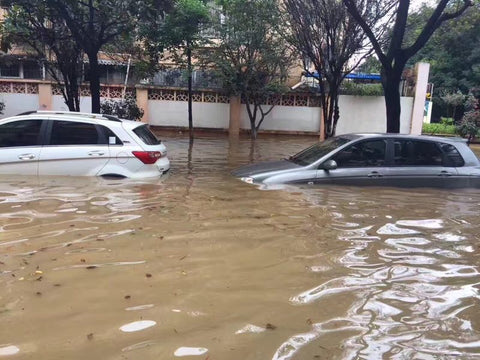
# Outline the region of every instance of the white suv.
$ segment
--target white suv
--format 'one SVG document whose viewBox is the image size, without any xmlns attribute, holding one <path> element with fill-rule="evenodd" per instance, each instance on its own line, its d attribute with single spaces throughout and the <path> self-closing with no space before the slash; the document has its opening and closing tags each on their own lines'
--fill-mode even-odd
<svg viewBox="0 0 480 360">
<path fill-rule="evenodd" d="M 121 119 L 109 115 L 53 111 L 33 111 L 0 120 L 0 174 L 45 175 L 100 176 L 116 176 L 134 178 L 157 177 L 167 172 L 170 166 L 165 145 L 158 140 L 145 123 Z"/>
</svg>

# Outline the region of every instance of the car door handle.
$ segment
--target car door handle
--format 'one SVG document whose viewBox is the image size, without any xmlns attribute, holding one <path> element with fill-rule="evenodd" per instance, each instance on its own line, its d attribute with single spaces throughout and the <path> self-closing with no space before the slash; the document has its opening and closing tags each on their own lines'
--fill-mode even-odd
<svg viewBox="0 0 480 360">
<path fill-rule="evenodd" d="M 87 154 L 90 156 L 103 156 L 105 153 L 102 151 L 92 151 Z"/>
<path fill-rule="evenodd" d="M 440 176 L 444 176 L 448 177 L 453 175 L 453 174 L 447 171 L 441 171 L 439 175 Z"/>
<path fill-rule="evenodd" d="M 22 154 L 17 157 L 21 160 L 30 160 L 35 159 L 35 155 L 33 154 Z"/>
<path fill-rule="evenodd" d="M 383 175 L 376 171 L 373 171 L 369 173 L 368 176 L 369 178 L 382 177 L 383 177 Z"/>
</svg>

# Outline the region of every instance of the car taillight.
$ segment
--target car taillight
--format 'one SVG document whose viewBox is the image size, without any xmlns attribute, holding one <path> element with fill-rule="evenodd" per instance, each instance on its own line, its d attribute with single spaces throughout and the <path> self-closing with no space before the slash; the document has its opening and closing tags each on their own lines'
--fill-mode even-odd
<svg viewBox="0 0 480 360">
<path fill-rule="evenodd" d="M 154 164 L 158 159 L 162 157 L 162 153 L 158 151 L 132 151 L 133 155 L 145 164 Z"/>
</svg>

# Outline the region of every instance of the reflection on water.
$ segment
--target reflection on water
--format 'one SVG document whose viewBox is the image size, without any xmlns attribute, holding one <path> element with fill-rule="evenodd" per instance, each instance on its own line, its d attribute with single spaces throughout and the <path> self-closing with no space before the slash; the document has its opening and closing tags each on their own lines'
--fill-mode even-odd
<svg viewBox="0 0 480 360">
<path fill-rule="evenodd" d="M 249 162 L 282 158 L 310 145 L 314 138 L 263 137 L 254 145 L 248 139 L 230 140 L 221 135 L 195 139 L 194 143 L 180 136 L 165 137 L 173 169 L 167 178 L 143 181 L 70 178 L 1 177 L 0 188 L 0 358 L 31 359 L 166 359 L 180 357 L 222 359 L 474 359 L 480 355 L 479 275 L 478 260 L 480 191 L 476 190 L 448 190 L 288 186 L 265 192 L 230 177 L 229 170 Z"/>
</svg>

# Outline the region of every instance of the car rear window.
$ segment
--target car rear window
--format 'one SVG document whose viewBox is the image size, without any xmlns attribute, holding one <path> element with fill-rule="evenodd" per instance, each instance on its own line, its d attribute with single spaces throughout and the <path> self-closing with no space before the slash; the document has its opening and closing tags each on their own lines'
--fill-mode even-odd
<svg viewBox="0 0 480 360">
<path fill-rule="evenodd" d="M 438 166 L 459 167 L 464 165 L 464 160 L 456 148 L 456 147 L 450 144 L 426 141 L 408 140 L 395 140 L 394 145 L 394 165 L 401 166 Z"/>
<path fill-rule="evenodd" d="M 162 142 L 158 139 L 156 137 L 150 130 L 147 126 L 148 125 L 143 125 L 134 129 L 133 132 L 147 145 L 156 145 L 161 143 Z"/>
</svg>

